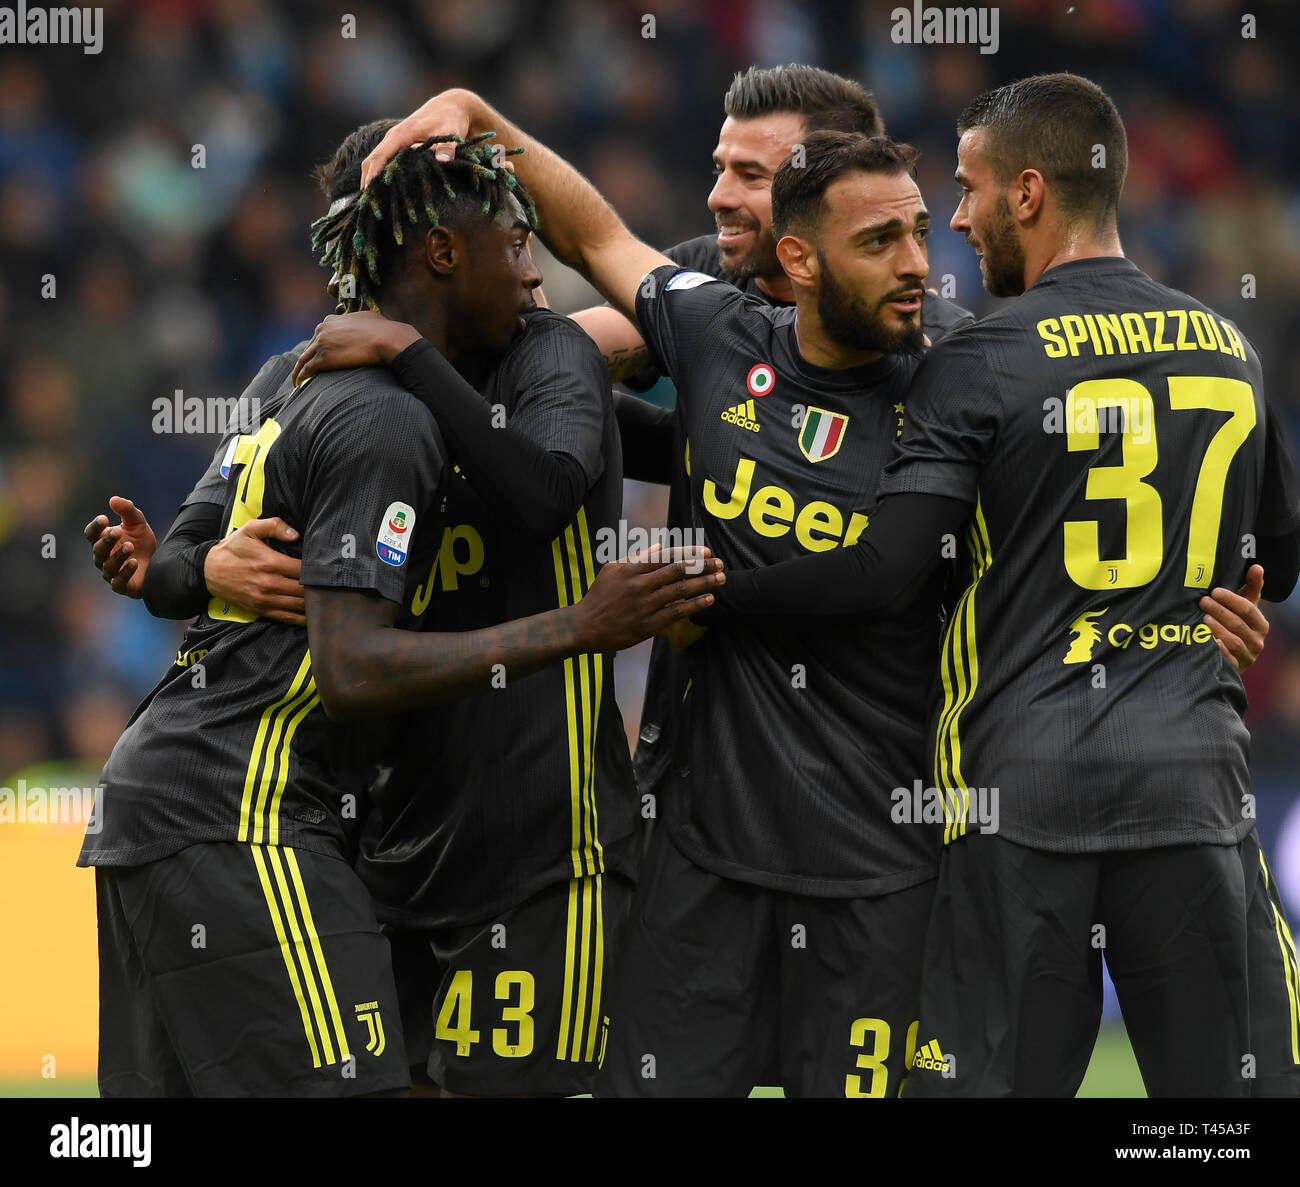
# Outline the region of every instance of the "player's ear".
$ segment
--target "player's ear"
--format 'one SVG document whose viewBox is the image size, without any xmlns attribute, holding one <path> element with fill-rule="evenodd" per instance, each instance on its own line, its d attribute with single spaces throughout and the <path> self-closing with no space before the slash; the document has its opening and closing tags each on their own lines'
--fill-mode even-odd
<svg viewBox="0 0 1300 1187">
<path fill-rule="evenodd" d="M 1046 184 L 1040 172 L 1032 169 L 1023 170 L 1014 183 L 1010 206 L 1014 217 L 1022 224 L 1033 220 L 1042 210 L 1046 194 Z"/>
<path fill-rule="evenodd" d="M 809 287 L 815 284 L 817 279 L 817 262 L 816 253 L 811 243 L 793 235 L 785 235 L 777 242 L 776 251 L 780 264 L 793 283 Z"/>
<path fill-rule="evenodd" d="M 425 240 L 425 262 L 436 275 L 450 276 L 463 261 L 464 253 L 464 245 L 458 233 L 445 226 L 429 228 Z"/>
</svg>

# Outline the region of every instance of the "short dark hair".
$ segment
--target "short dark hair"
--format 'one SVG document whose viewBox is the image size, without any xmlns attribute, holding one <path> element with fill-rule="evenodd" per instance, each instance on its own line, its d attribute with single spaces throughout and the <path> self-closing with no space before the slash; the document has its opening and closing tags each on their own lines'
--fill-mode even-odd
<svg viewBox="0 0 1300 1187">
<path fill-rule="evenodd" d="M 315 167 L 312 176 L 329 202 L 359 193 L 362 162 L 377 146 L 387 132 L 400 121 L 395 118 L 386 118 L 373 121 L 354 129 L 338 146 L 329 160 Z"/>
<path fill-rule="evenodd" d="M 860 133 L 869 136 L 884 135 L 884 126 L 872 93 L 855 81 L 814 66 L 793 63 L 764 69 L 754 66 L 735 75 L 724 97 L 724 112 L 735 119 L 756 118 L 778 112 L 798 113 L 805 118 L 807 133 L 824 130 Z"/>
<path fill-rule="evenodd" d="M 810 134 L 803 144 L 802 160 L 798 151 L 783 162 L 774 176 L 771 193 L 773 234 L 778 240 L 785 235 L 818 228 L 824 207 L 824 195 L 829 186 L 840 177 L 855 171 L 893 176 L 912 170 L 918 154 L 911 146 L 881 136 L 870 137 L 857 133 L 824 131 Z"/>
<path fill-rule="evenodd" d="M 355 198 L 312 223 L 313 248 L 324 251 L 319 263 L 333 269 L 340 278 L 340 300 L 345 312 L 378 308 L 379 298 L 403 253 L 407 235 L 421 241 L 430 228 L 448 226 L 474 234 L 511 209 L 515 200 L 530 230 L 538 226 L 535 205 L 521 182 L 505 166 L 505 157 L 525 152 L 523 148 L 504 150 L 485 142 L 495 137 L 495 132 L 484 132 L 466 141 L 456 134 L 436 135 L 417 145 L 402 148 Z M 443 142 L 456 142 L 454 155 L 443 163 L 429 149 Z M 349 275 L 355 279 L 353 296 L 343 296 L 343 282 Z"/>
<path fill-rule="evenodd" d="M 1092 216 L 1098 226 L 1116 215 L 1128 165 L 1127 141 L 1123 122 L 1113 101 L 1102 88 L 1084 77 L 1068 73 L 1035 75 L 978 95 L 962 112 L 956 125 L 959 136 L 974 128 L 986 129 L 984 150 L 999 184 L 1006 184 L 1023 169 L 1037 169 L 1051 186 L 1062 209 L 1070 218 Z M 1097 147 L 1104 149 L 1104 167 L 1093 164 Z"/>
</svg>

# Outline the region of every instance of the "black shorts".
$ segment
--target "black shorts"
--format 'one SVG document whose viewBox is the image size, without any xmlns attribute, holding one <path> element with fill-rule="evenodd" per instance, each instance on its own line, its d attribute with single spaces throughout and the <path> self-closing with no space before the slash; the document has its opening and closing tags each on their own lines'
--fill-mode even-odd
<svg viewBox="0 0 1300 1187">
<path fill-rule="evenodd" d="M 103 1097 L 202 1096 L 349 1096 L 406 1089 L 410 1081 L 389 954 L 364 886 L 345 860 L 281 846 L 214 843 L 196 845 L 141 867 L 96 867 L 100 976 L 99 1089 Z"/>
<path fill-rule="evenodd" d="M 876 898 L 834 899 L 793 895 L 718 876 L 695 865 L 678 851 L 666 828 L 657 828 L 638 889 L 611 1002 L 609 1033 L 596 1091 L 597 1096 L 746 1096 L 756 1084 L 780 1083 L 789 1097 L 896 1096 L 906 1074 L 917 1034 L 918 985 L 925 925 L 935 881 Z"/>
<path fill-rule="evenodd" d="M 1079 855 L 1040 852 L 988 834 L 952 843 L 944 853 L 927 940 L 922 978 L 920 1047 L 905 1092 L 909 1096 L 1075 1096 L 1084 1075 L 1097 1037 L 1102 1005 L 1101 961 L 1104 953 L 1146 1089 L 1151 1096 L 1242 1097 L 1251 1091 L 1245 889 L 1240 846 L 1198 846 Z"/>
<path fill-rule="evenodd" d="M 1297 970 L 1296 948 L 1278 892 L 1254 831 L 1241 845 L 1247 896 L 1247 944 L 1250 986 L 1250 1050 L 1257 1062 L 1251 1088 L 1253 1096 L 1300 1097 L 1300 974 Z"/>
<path fill-rule="evenodd" d="M 410 1059 L 441 1089 L 467 1097 L 570 1095 L 589 1093 L 603 1038 L 603 1004 L 611 961 L 622 937 L 632 885 L 616 873 L 583 877 L 552 885 L 495 920 L 463 927 L 420 931 L 390 928 L 394 969 Z"/>
</svg>

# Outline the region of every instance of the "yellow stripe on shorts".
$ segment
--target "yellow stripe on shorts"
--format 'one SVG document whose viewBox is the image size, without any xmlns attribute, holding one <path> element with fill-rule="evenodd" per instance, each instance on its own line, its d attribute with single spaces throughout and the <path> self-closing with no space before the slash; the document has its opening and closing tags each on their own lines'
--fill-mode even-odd
<svg viewBox="0 0 1300 1187">
<path fill-rule="evenodd" d="M 604 945 L 603 926 L 603 874 L 570 880 L 566 934 L 565 971 L 556 1059 L 569 1062 L 591 1062 L 595 1059 L 603 980 Z"/>
</svg>

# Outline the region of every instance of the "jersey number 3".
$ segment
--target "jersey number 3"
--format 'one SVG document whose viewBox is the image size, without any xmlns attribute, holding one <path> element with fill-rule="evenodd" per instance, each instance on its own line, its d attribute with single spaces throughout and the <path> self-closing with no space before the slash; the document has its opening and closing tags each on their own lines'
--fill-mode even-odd
<svg viewBox="0 0 1300 1187">
<path fill-rule="evenodd" d="M 245 524 L 261 516 L 265 487 L 265 466 L 267 455 L 281 433 L 281 426 L 273 419 L 267 419 L 262 424 L 257 434 L 239 438 L 230 464 L 232 468 L 243 467 L 236 471 L 237 490 L 226 535 L 234 533 Z M 208 614 L 213 619 L 248 623 L 256 620 L 257 614 L 219 598 L 214 597 L 209 601 Z"/>
<path fill-rule="evenodd" d="M 1154 402 L 1147 388 L 1133 380 L 1117 378 L 1084 381 L 1071 389 L 1066 402 L 1067 447 L 1070 452 L 1097 450 L 1100 443 L 1098 409 L 1123 409 L 1122 462 L 1117 466 L 1094 466 L 1088 471 L 1086 493 L 1087 500 L 1124 500 L 1126 515 L 1125 555 L 1107 560 L 1100 557 L 1099 526 L 1097 520 L 1071 520 L 1064 523 L 1064 562 L 1068 575 L 1079 587 L 1096 590 L 1139 587 L 1154 580 L 1164 561 L 1162 504 L 1159 492 L 1145 480 L 1156 467 L 1158 456 Z M 1202 409 L 1230 414 L 1209 442 L 1202 459 L 1192 500 L 1184 585 L 1193 588 L 1208 588 L 1214 569 L 1229 464 L 1257 422 L 1253 390 L 1246 382 L 1229 378 L 1200 376 L 1168 378 L 1170 407 L 1173 411 Z"/>
</svg>

